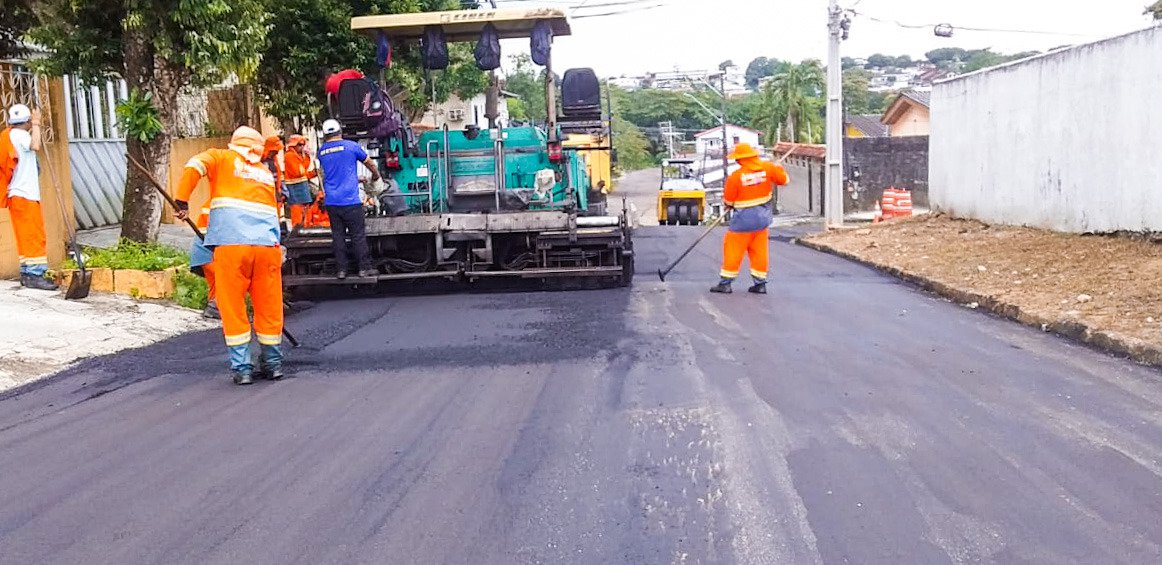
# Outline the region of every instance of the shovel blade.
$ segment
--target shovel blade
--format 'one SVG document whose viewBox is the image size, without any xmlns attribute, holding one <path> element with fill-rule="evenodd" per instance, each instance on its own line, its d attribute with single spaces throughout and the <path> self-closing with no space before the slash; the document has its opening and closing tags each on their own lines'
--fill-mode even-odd
<svg viewBox="0 0 1162 565">
<path fill-rule="evenodd" d="M 78 271 L 70 278 L 68 287 L 64 296 L 66 300 L 72 300 L 83 299 L 89 296 L 92 279 L 92 272 L 88 271 Z"/>
</svg>

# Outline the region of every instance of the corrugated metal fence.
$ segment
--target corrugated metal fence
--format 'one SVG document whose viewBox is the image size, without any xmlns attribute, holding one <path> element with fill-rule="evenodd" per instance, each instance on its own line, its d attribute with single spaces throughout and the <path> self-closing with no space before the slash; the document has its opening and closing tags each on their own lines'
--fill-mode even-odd
<svg viewBox="0 0 1162 565">
<path fill-rule="evenodd" d="M 72 140 L 69 145 L 69 153 L 76 219 L 83 230 L 120 223 L 122 216 L 122 206 L 126 176 L 125 142 L 121 140 L 107 139 L 103 140 Z"/>
<path fill-rule="evenodd" d="M 122 217 L 122 205 L 126 172 L 125 143 L 123 135 L 118 129 L 115 109 L 118 102 L 128 96 L 124 80 L 106 81 L 99 85 L 84 83 L 75 77 L 65 76 L 64 81 L 69 153 L 76 219 L 81 230 L 118 224 Z"/>
</svg>

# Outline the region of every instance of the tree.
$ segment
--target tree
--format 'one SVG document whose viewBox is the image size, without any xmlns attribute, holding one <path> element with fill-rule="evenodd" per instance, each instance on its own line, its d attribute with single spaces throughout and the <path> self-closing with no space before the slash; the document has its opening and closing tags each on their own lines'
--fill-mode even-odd
<svg viewBox="0 0 1162 565">
<path fill-rule="evenodd" d="M 1153 4 L 1147 7 L 1144 13 L 1146 15 L 1152 15 L 1153 19 L 1157 21 L 1162 21 L 1162 0 L 1158 0 Z"/>
<path fill-rule="evenodd" d="M 902 68 L 909 68 L 913 66 L 915 62 L 913 60 L 909 55 L 901 55 L 896 58 L 893 64 L 895 67 Z"/>
<path fill-rule="evenodd" d="M 638 127 L 618 116 L 613 117 L 613 144 L 618 156 L 617 161 L 618 168 L 623 171 L 639 170 L 655 165 L 656 161 L 651 151 L 650 142 Z"/>
<path fill-rule="evenodd" d="M 729 68 L 734 67 L 735 65 L 732 60 L 728 59 L 719 64 L 718 67 L 719 70 L 725 72 Z"/>
<path fill-rule="evenodd" d="M 522 53 L 510 57 L 512 68 L 507 74 L 504 85 L 504 89 L 516 95 L 521 103 L 519 107 L 523 110 L 524 118 L 518 118 L 511 113 L 512 106 L 510 104 L 510 118 L 524 121 L 543 122 L 547 119 L 545 99 L 545 86 L 543 72 L 538 72 L 529 55 Z"/>
<path fill-rule="evenodd" d="M 426 10 L 443 10 L 460 8 L 459 0 L 432 0 L 421 2 L 414 0 L 281 0 L 270 3 L 271 27 L 279 32 L 272 35 L 264 53 L 256 87 L 265 111 L 281 121 L 284 131 L 292 130 L 296 118 L 300 126 L 317 123 L 322 116 L 326 101 L 322 78 L 326 72 L 355 67 L 367 73 L 377 72 L 374 62 L 374 47 L 371 41 L 350 29 L 350 18 L 355 15 L 411 13 Z M 487 75 L 476 68 L 470 46 L 465 44 L 449 44 L 450 63 L 447 70 L 424 74 L 415 45 L 393 43 L 393 65 L 384 72 L 389 94 L 411 120 L 423 114 L 429 104 L 443 102 L 453 93 L 467 98 L 483 92 L 487 85 Z"/>
<path fill-rule="evenodd" d="M 925 56 L 929 62 L 939 65 L 950 63 L 957 63 L 963 61 L 966 57 L 966 50 L 959 48 L 939 48 L 926 53 Z"/>
<path fill-rule="evenodd" d="M 745 77 L 748 88 L 757 89 L 762 79 L 786 71 L 790 64 L 787 62 L 776 59 L 764 57 L 757 57 L 748 64 L 745 73 Z"/>
<path fill-rule="evenodd" d="M 325 107 L 324 78 L 326 72 L 352 67 L 366 70 L 371 60 L 368 42 L 350 31 L 351 6 L 340 0 L 280 0 L 270 3 L 270 26 L 278 32 L 271 35 L 269 43 L 263 53 L 263 63 L 259 69 L 255 86 L 260 102 L 267 113 L 279 120 L 284 132 L 294 132 L 296 117 L 300 128 L 315 123 Z M 325 36 L 328 41 L 318 41 Z"/>
<path fill-rule="evenodd" d="M 841 66 L 842 70 L 845 70 L 859 66 L 855 59 L 851 57 L 841 57 Z"/>
<path fill-rule="evenodd" d="M 41 21 L 29 33 L 34 42 L 50 50 L 48 57 L 32 62 L 39 71 L 55 75 L 74 73 L 86 78 L 123 77 L 138 103 L 126 113 L 139 116 L 155 113 L 157 120 L 135 120 L 140 124 L 158 124 L 162 127 L 128 132 L 127 149 L 130 154 L 142 160 L 157 178 L 165 179 L 168 174 L 172 134 L 176 126 L 178 92 L 188 84 L 202 85 L 215 83 L 231 73 L 245 80 L 255 73 L 267 36 L 265 0 L 209 0 L 194 2 L 186 0 L 93 0 L 79 3 L 71 0 L 42 0 L 38 5 Z M 144 176 L 134 168 L 128 169 L 123 206 L 122 237 L 141 242 L 157 240 L 162 202 Z"/>
<path fill-rule="evenodd" d="M 38 22 L 30 0 L 0 0 L 0 12 L 6 16 L 0 23 L 0 59 L 14 58 L 23 55 L 25 51 L 22 41 L 23 36 Z"/>
<path fill-rule="evenodd" d="M 868 99 L 867 114 L 882 114 L 886 111 L 889 101 L 893 99 L 896 93 L 882 92 L 868 92 Z"/>
<path fill-rule="evenodd" d="M 978 50 L 969 51 L 962 70 L 964 72 L 970 72 L 1003 64 L 1011 59 L 994 52 L 987 48 Z"/>
<path fill-rule="evenodd" d="M 771 117 L 778 114 L 782 119 L 774 123 L 785 122 L 784 134 L 792 141 L 806 140 L 808 131 L 814 134 L 822 134 L 821 117 L 820 113 L 823 107 L 822 100 L 825 79 L 822 64 L 816 60 L 809 60 L 793 66 L 786 72 L 776 76 L 765 88 L 761 113 L 766 114 L 761 120 L 768 128 L 772 125 Z"/>
<path fill-rule="evenodd" d="M 884 68 L 894 66 L 897 58 L 886 55 L 877 53 L 867 58 L 868 67 L 873 68 Z"/>
<path fill-rule="evenodd" d="M 843 101 L 845 114 L 865 114 L 870 112 L 869 103 L 870 99 L 869 84 L 871 76 L 870 72 L 861 68 L 853 68 L 843 72 Z"/>
</svg>

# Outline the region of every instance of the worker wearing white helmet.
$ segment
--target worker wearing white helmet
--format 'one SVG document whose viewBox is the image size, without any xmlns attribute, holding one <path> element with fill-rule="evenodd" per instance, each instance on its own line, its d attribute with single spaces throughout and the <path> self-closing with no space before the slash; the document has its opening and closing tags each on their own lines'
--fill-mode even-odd
<svg viewBox="0 0 1162 565">
<path fill-rule="evenodd" d="M 346 240 L 349 235 L 354 247 L 359 277 L 374 277 L 377 273 L 372 269 L 365 231 L 365 220 L 359 185 L 358 167 L 360 162 L 370 170 L 373 183 L 381 177 L 374 162 L 359 144 L 342 138 L 342 128 L 338 121 L 329 118 L 322 125 L 324 141 L 318 152 L 318 161 L 322 171 L 326 206 L 332 233 L 332 248 L 337 266 L 336 278 L 345 279 L 349 268 Z"/>
<path fill-rule="evenodd" d="M 41 147 L 41 115 L 39 110 L 33 110 L 22 104 L 15 104 L 7 110 L 7 128 L 0 132 L 0 207 L 7 207 L 10 211 L 20 263 L 21 283 L 24 287 L 43 290 L 56 290 L 58 286 L 45 278 L 48 266 L 45 224 L 41 208 L 39 173 L 36 153 Z"/>
</svg>

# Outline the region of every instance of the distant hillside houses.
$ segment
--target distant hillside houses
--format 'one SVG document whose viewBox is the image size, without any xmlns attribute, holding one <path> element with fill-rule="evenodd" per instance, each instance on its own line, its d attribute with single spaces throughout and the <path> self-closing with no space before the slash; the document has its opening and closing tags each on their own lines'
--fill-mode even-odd
<svg viewBox="0 0 1162 565">
<path fill-rule="evenodd" d="M 875 68 L 867 70 L 872 74 L 869 80 L 869 92 L 882 92 L 897 91 L 906 89 L 923 91 L 930 90 L 934 82 L 953 75 L 952 72 L 929 63 L 920 63 L 912 67 L 901 69 L 888 68 L 884 69 Z"/>
</svg>

